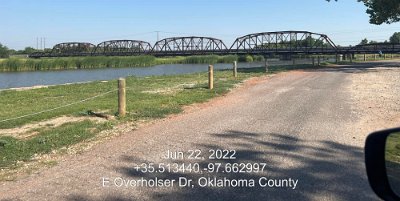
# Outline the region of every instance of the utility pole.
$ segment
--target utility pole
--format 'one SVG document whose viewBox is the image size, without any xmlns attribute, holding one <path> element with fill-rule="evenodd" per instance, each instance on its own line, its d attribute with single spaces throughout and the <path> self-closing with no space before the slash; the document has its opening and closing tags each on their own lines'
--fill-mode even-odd
<svg viewBox="0 0 400 201">
<path fill-rule="evenodd" d="M 155 31 L 157 34 L 157 41 L 159 41 L 159 32 L 161 31 Z"/>
<path fill-rule="evenodd" d="M 156 42 L 160 41 L 159 40 L 159 32 L 161 31 L 155 31 L 157 34 L 157 41 Z M 158 47 L 156 47 L 156 50 L 158 50 Z"/>
</svg>

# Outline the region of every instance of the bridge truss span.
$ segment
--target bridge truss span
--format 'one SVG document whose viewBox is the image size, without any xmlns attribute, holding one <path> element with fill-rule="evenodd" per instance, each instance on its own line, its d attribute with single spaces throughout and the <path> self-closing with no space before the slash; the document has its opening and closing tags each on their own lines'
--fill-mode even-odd
<svg viewBox="0 0 400 201">
<path fill-rule="evenodd" d="M 166 38 L 159 41 L 155 44 L 152 50 L 152 54 L 157 56 L 180 55 L 191 55 L 214 54 L 221 54 L 227 51 L 227 47 L 222 40 L 214 38 L 208 37 L 203 37 L 192 36 L 188 37 L 178 37 Z"/>
<path fill-rule="evenodd" d="M 265 32 L 249 34 L 236 39 L 230 48 L 230 52 L 256 54 L 274 53 L 278 54 L 293 53 L 303 53 L 307 54 L 318 53 L 327 53 L 334 52 L 338 49 L 334 43 L 327 35 L 323 34 L 314 33 L 306 31 L 281 31 L 279 32 Z"/>
<path fill-rule="evenodd" d="M 325 34 L 316 33 L 307 31 L 277 31 L 275 32 L 263 32 L 250 34 L 237 38 L 229 48 L 220 39 L 209 37 L 190 36 L 186 37 L 174 37 L 162 39 L 156 42 L 153 47 L 150 43 L 139 40 L 112 40 L 101 42 L 97 46 L 90 43 L 82 42 L 72 42 L 60 43 L 54 46 L 51 51 L 43 51 L 30 54 L 29 57 L 35 58 L 46 57 L 86 56 L 135 56 L 142 55 L 165 56 L 176 56 L 207 55 L 212 54 L 216 55 L 239 54 L 237 55 L 250 54 L 256 54 L 265 56 L 282 55 L 290 59 L 290 55 L 301 54 L 305 55 L 310 54 L 323 54 L 327 55 L 352 54 L 375 54 L 400 53 L 400 44 L 386 43 L 378 43 L 343 47 L 339 47 Z"/>
<path fill-rule="evenodd" d="M 91 53 L 95 47 L 95 45 L 91 43 L 83 42 L 64 42 L 66 43 L 61 43 L 54 45 L 51 52 L 49 56 L 55 57 L 64 56 L 90 56 Z"/>
<path fill-rule="evenodd" d="M 95 55 L 114 56 L 127 56 L 140 55 L 147 54 L 151 51 L 151 47 L 150 43 L 144 41 L 134 40 L 111 40 L 109 41 L 105 41 L 98 44 L 94 50 L 92 54 L 92 55 L 97 56 Z"/>
</svg>

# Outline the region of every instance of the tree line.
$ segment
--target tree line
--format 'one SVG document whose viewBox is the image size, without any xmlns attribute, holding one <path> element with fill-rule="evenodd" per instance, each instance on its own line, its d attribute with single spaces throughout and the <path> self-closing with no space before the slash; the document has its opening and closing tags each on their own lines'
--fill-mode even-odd
<svg viewBox="0 0 400 201">
<path fill-rule="evenodd" d="M 22 50 L 18 50 L 10 49 L 6 46 L 0 43 L 0 58 L 7 58 L 11 55 L 26 55 L 30 54 L 34 52 L 36 52 L 39 51 L 32 47 L 26 47 Z"/>
<path fill-rule="evenodd" d="M 371 44 L 380 43 L 389 43 L 400 44 L 400 32 L 396 32 L 388 39 L 390 40 L 386 40 L 382 42 L 377 41 L 373 40 L 370 40 L 370 41 L 366 38 L 362 39 L 360 43 L 358 44 L 361 45 Z"/>
</svg>

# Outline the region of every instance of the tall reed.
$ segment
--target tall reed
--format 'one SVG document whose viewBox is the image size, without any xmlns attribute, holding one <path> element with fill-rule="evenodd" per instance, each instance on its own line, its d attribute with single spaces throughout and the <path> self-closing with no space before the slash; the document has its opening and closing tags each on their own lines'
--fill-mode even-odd
<svg viewBox="0 0 400 201">
<path fill-rule="evenodd" d="M 190 56 L 184 57 L 180 56 L 176 57 L 167 57 L 157 58 L 153 56 L 146 55 L 144 56 L 104 56 L 82 57 L 70 57 L 48 58 L 41 58 L 37 59 L 27 58 L 13 58 L 5 59 L 0 61 L 0 72 L 9 71 L 29 71 L 52 70 L 80 69 L 101 68 L 138 67 L 143 67 L 164 64 L 197 64 L 230 63 L 241 59 L 241 56 L 233 55 L 220 56 L 214 55 L 210 55 Z M 255 56 L 254 57 L 247 55 L 243 61 L 251 61 L 259 59 L 259 57 Z"/>
</svg>

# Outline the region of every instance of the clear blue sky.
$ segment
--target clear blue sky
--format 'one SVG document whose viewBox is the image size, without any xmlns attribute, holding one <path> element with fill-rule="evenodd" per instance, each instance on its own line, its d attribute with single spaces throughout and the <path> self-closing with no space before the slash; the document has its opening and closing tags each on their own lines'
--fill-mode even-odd
<svg viewBox="0 0 400 201">
<path fill-rule="evenodd" d="M 57 43 L 70 41 L 89 42 L 96 44 L 102 41 L 114 39 L 127 39 L 144 40 L 153 44 L 157 38 L 156 31 L 160 31 L 160 38 L 189 35 L 208 36 L 222 39 L 229 47 L 235 38 L 246 34 L 258 32 L 293 30 L 304 30 L 327 34 L 337 45 L 353 45 L 358 43 L 364 38 L 371 40 L 383 41 L 389 38 L 393 33 L 400 30 L 400 22 L 389 25 L 369 25 L 369 16 L 365 13 L 366 7 L 355 0 L 342 0 L 328 3 L 324 0 L 281 0 L 277 1 L 257 0 L 185 0 L 80 0 L 1 0 L 0 9 L 1 28 L 0 33 L 0 43 L 14 49 L 22 49 L 27 46 L 36 47 L 36 37 L 46 37 L 46 47 L 52 46 Z"/>
</svg>

